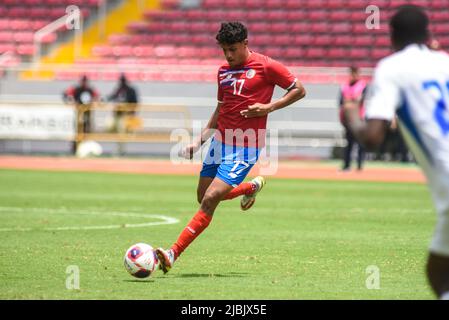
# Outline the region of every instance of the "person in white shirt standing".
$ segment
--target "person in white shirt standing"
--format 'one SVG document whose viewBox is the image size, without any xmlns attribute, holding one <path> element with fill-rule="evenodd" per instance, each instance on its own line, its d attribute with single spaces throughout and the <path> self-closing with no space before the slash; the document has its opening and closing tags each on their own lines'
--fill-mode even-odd
<svg viewBox="0 0 449 320">
<path fill-rule="evenodd" d="M 360 119 L 356 102 L 347 101 L 344 113 L 350 129 L 358 141 L 370 150 L 382 144 L 391 121 L 397 115 L 401 132 L 426 176 L 438 216 L 435 232 L 429 250 L 430 251 L 427 264 L 427 276 L 430 284 L 436 295 L 441 299 L 449 299 L 449 57 L 446 53 L 430 50 L 426 45 L 430 38 L 428 16 L 419 6 L 401 6 L 390 20 L 390 36 L 395 53 L 381 60 L 375 70 L 372 91 L 369 95 L 366 110 L 366 121 Z"/>
</svg>

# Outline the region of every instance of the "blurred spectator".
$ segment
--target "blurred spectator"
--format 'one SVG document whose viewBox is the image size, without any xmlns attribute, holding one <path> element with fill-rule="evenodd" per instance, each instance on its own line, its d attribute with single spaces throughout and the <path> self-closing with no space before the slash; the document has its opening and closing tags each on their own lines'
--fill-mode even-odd
<svg viewBox="0 0 449 320">
<path fill-rule="evenodd" d="M 116 132 L 123 131 L 118 129 L 124 127 L 125 131 L 129 129 L 130 125 L 132 127 L 131 119 L 134 119 L 138 102 L 138 98 L 136 90 L 130 85 L 125 75 L 121 74 L 119 81 L 119 84 L 112 94 L 107 97 L 107 100 L 115 102 L 116 104 L 114 112 L 114 122 L 111 131 Z M 127 120 L 127 123 L 124 123 L 124 120 Z"/>
<path fill-rule="evenodd" d="M 344 151 L 344 161 L 342 169 L 344 171 L 350 171 L 353 146 L 357 146 L 358 150 L 357 155 L 357 160 L 358 170 L 362 170 L 365 152 L 362 146 L 355 140 L 353 135 L 349 129 L 344 118 L 343 107 L 347 100 L 355 101 L 359 104 L 360 116 L 363 120 L 365 114 L 364 105 L 364 101 L 366 94 L 367 85 L 365 81 L 360 78 L 359 69 L 353 65 L 350 69 L 349 81 L 342 86 L 340 91 L 339 106 L 340 121 L 345 129 L 345 137 L 347 141 L 347 144 Z"/>
<path fill-rule="evenodd" d="M 434 38 L 430 41 L 429 48 L 436 51 L 437 51 L 441 50 L 441 46 L 438 40 Z"/>
<path fill-rule="evenodd" d="M 97 92 L 94 88 L 90 86 L 87 76 L 83 76 L 77 86 L 72 86 L 65 90 L 63 94 L 63 99 L 65 103 L 71 103 L 75 104 L 77 112 L 78 126 L 78 133 L 88 133 L 92 131 L 91 122 L 91 113 L 89 109 L 93 103 L 97 101 L 99 96 Z M 72 147 L 72 152 L 76 153 L 77 144 L 75 141 Z"/>
<path fill-rule="evenodd" d="M 92 104 L 98 100 L 98 93 L 94 88 L 89 85 L 89 81 L 87 76 L 83 76 L 80 81 L 79 85 L 70 87 L 64 91 L 63 96 L 64 102 L 69 103 L 74 103 L 77 107 L 78 111 L 82 107 L 86 107 L 88 108 L 92 106 Z M 91 132 L 91 126 L 90 111 L 88 110 L 83 113 L 82 122 L 82 132 L 86 133 Z"/>
</svg>

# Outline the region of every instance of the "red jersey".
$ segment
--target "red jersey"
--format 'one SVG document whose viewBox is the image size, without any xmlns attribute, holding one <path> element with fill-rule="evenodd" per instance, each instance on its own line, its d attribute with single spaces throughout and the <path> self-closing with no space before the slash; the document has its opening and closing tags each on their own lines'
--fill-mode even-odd
<svg viewBox="0 0 449 320">
<path fill-rule="evenodd" d="M 255 141 L 251 138 L 245 137 L 244 142 L 244 146 L 261 147 L 265 146 L 265 136 L 267 117 L 246 118 L 239 113 L 245 110 L 251 105 L 258 103 L 266 104 L 271 102 L 275 85 L 287 90 L 294 86 L 296 79 L 284 65 L 268 57 L 252 51 L 244 65 L 238 68 L 233 69 L 227 64 L 222 65 L 218 71 L 218 93 L 217 100 L 222 104 L 219 110 L 218 121 L 218 131 L 216 139 L 230 144 L 225 135 L 227 129 L 236 130 L 240 129 L 244 132 L 250 128 L 255 133 Z M 232 144 L 242 145 L 242 142 L 235 138 Z"/>
</svg>

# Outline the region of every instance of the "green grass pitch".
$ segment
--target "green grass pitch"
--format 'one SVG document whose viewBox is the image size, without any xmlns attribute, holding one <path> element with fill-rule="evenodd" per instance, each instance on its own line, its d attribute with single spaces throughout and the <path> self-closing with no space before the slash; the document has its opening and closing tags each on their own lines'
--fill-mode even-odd
<svg viewBox="0 0 449 320">
<path fill-rule="evenodd" d="M 425 278 L 424 269 L 428 246 L 435 222 L 435 215 L 426 185 L 418 184 L 310 181 L 270 179 L 251 210 L 246 213 L 240 211 L 238 199 L 221 203 L 210 226 L 179 259 L 173 269 L 165 276 L 159 271 L 147 279 L 139 280 L 130 276 L 123 267 L 123 254 L 129 246 L 138 242 L 167 247 L 175 241 L 179 233 L 197 210 L 196 195 L 197 177 L 118 174 L 0 170 L 0 299 L 429 299 L 433 298 Z M 160 221 L 143 214 L 162 215 L 178 219 L 180 223 L 131 228 L 124 225 Z M 67 266 L 76 265 L 80 271 L 80 289 L 66 289 Z M 370 265 L 379 269 L 380 289 L 367 289 L 366 282 L 369 275 L 366 271 Z M 118 226 L 110 229 L 94 229 L 103 226 Z"/>
</svg>

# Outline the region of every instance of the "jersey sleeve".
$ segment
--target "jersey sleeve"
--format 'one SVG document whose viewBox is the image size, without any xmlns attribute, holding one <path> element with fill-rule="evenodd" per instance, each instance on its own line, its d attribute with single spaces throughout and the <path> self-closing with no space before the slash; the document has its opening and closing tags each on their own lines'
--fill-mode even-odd
<svg viewBox="0 0 449 320">
<path fill-rule="evenodd" d="M 220 81 L 219 72 L 217 72 L 217 102 L 219 103 L 223 103 L 223 95 L 224 97 L 223 93 L 222 86 L 221 88 Z"/>
<path fill-rule="evenodd" d="M 366 119 L 375 119 L 392 121 L 395 115 L 396 109 L 400 104 L 401 100 L 400 88 L 397 81 L 395 81 L 394 76 L 390 68 L 383 64 L 379 64 L 375 71 L 373 84 L 370 89 L 366 106 Z"/>
<path fill-rule="evenodd" d="M 286 90 L 288 90 L 294 86 L 297 79 L 295 77 L 284 65 L 277 61 L 269 58 L 265 66 L 266 75 L 269 83 L 276 85 Z"/>
</svg>

